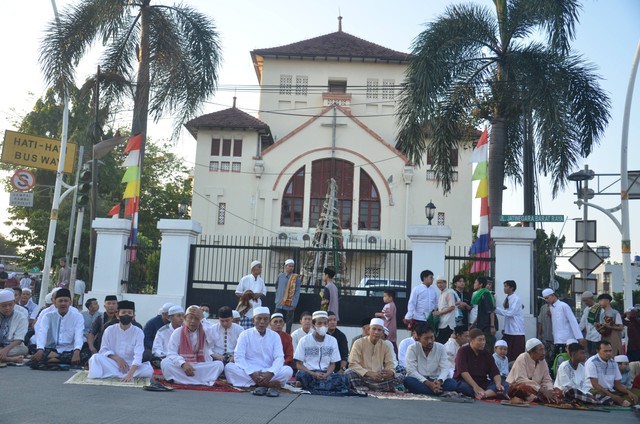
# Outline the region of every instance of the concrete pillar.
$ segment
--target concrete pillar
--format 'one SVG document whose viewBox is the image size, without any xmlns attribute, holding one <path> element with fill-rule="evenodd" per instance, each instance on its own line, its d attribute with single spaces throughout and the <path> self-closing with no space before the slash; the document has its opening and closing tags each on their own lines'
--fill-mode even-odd
<svg viewBox="0 0 640 424">
<path fill-rule="evenodd" d="M 129 237 L 131 225 L 131 221 L 127 219 L 95 218 L 92 225 L 97 234 L 96 248 L 92 282 L 92 291 L 84 298 L 96 297 L 101 305 L 104 296 L 118 294 L 125 270 L 126 258 L 126 252 L 124 248 L 127 243 Z"/>
<path fill-rule="evenodd" d="M 524 304 L 525 334 L 528 339 L 536 336 L 536 322 L 533 314 L 534 310 L 535 299 L 533 276 L 533 243 L 536 237 L 535 229 L 528 227 L 492 227 L 491 232 L 491 237 L 495 245 L 495 255 L 496 259 L 495 272 L 495 285 L 496 301 L 499 306 L 504 302 L 505 296 L 502 283 L 506 280 L 514 280 L 517 285 L 516 293 Z M 504 329 L 502 316 L 500 328 Z"/>
<path fill-rule="evenodd" d="M 407 229 L 407 236 L 412 242 L 412 268 L 411 289 L 421 284 L 420 278 L 420 274 L 423 270 L 428 269 L 434 273 L 434 278 L 440 275 L 445 276 L 445 264 L 446 244 L 451 237 L 452 232 L 450 226 L 418 225 L 410 225 Z"/>
<path fill-rule="evenodd" d="M 196 242 L 196 238 L 202 231 L 201 223 L 190 220 L 183 220 L 161 219 L 156 226 L 162 235 L 162 244 L 157 297 L 161 303 L 168 302 L 185 306 L 189 260 L 190 246 Z"/>
</svg>

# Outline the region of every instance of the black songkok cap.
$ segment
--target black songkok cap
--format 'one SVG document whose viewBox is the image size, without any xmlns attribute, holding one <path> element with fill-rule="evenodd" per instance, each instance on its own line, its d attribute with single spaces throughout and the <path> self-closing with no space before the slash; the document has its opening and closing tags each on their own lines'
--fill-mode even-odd
<svg viewBox="0 0 640 424">
<path fill-rule="evenodd" d="M 57 300 L 57 298 L 65 297 L 70 298 L 71 298 L 71 295 L 69 289 L 65 288 L 60 288 L 62 289 L 57 290 L 55 294 Z"/>
<path fill-rule="evenodd" d="M 136 311 L 135 310 L 135 303 L 131 301 L 124 300 L 119 302 L 118 303 L 118 310 L 127 309 Z"/>
<path fill-rule="evenodd" d="M 108 301 L 118 301 L 117 296 L 113 295 L 107 295 L 105 298 L 105 302 Z"/>
</svg>

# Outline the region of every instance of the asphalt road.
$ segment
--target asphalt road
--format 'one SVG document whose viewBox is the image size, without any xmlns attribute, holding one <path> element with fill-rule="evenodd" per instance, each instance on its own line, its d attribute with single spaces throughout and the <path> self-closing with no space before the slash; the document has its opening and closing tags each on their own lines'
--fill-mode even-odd
<svg viewBox="0 0 640 424">
<path fill-rule="evenodd" d="M 577 422 L 581 424 L 626 423 L 639 423 L 631 412 L 614 411 L 610 413 L 555 409 L 538 406 L 519 408 L 479 402 L 469 404 L 434 401 L 383 400 L 371 398 L 346 398 L 283 394 L 277 398 L 256 397 L 248 393 L 227 393 L 192 391 L 150 392 L 133 388 L 63 384 L 74 372 L 34 371 L 26 367 L 7 367 L 0 370 L 0 424 L 20 424 L 119 423 L 136 424 L 140 423 L 169 424 L 190 422 L 263 424 L 268 423 L 317 423 L 321 424 L 384 423 L 453 423 L 460 422 L 476 424 L 499 423 L 535 424 L 557 422 Z"/>
</svg>

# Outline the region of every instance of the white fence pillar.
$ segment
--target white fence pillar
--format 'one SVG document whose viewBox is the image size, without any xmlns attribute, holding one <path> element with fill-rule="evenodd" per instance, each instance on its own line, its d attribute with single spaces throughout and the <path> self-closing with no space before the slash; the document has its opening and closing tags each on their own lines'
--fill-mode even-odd
<svg viewBox="0 0 640 424">
<path fill-rule="evenodd" d="M 160 263 L 158 287 L 158 297 L 162 297 L 165 301 L 185 306 L 189 260 L 190 245 L 196 243 L 196 238 L 202 231 L 202 227 L 200 223 L 190 220 L 180 220 L 162 219 L 156 224 L 162 235 L 162 245 Z"/>
<path fill-rule="evenodd" d="M 445 275 L 445 264 L 446 244 L 451 237 L 451 228 L 447 226 L 419 225 L 409 225 L 407 231 L 407 236 L 412 240 L 412 268 L 411 289 L 421 284 L 420 278 L 420 274 L 423 270 L 428 269 L 434 273 L 434 278 L 440 275 Z"/>
<path fill-rule="evenodd" d="M 126 259 L 126 252 L 124 248 L 127 243 L 129 237 L 131 225 L 131 221 L 126 219 L 95 218 L 92 225 L 97 234 L 94 266 L 93 270 L 92 289 L 88 296 L 85 296 L 85 299 L 96 297 L 100 305 L 105 295 L 115 295 L 120 293 L 120 286 L 123 278 Z"/>
<path fill-rule="evenodd" d="M 528 339 L 536 336 L 536 322 L 533 314 L 536 299 L 534 291 L 533 270 L 534 263 L 533 258 L 533 243 L 536 237 L 535 229 L 529 227 L 492 227 L 491 232 L 491 237 L 495 245 L 495 284 L 496 302 L 499 306 L 504 302 L 505 296 L 503 289 L 504 280 L 514 280 L 518 286 L 516 292 L 524 306 L 525 330 L 526 338 Z M 504 328 L 502 318 L 500 328 Z"/>
</svg>

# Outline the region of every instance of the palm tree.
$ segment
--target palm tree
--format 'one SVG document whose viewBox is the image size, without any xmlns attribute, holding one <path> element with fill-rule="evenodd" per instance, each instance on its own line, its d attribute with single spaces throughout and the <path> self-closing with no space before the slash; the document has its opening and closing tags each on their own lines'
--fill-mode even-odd
<svg viewBox="0 0 640 424">
<path fill-rule="evenodd" d="M 399 132 L 397 145 L 415 164 L 420 165 L 426 151 L 431 155 L 436 176 L 446 193 L 452 188 L 452 173 L 451 150 L 465 142 L 466 129 L 483 121 L 491 124 L 489 175 L 490 223 L 497 226 L 502 209 L 502 193 L 505 175 L 520 183 L 524 140 L 528 134 L 533 134 L 536 147 L 535 160 L 538 172 L 551 176 L 554 196 L 566 185 L 566 178 L 580 157 L 587 157 L 608 123 L 610 100 L 599 85 L 594 67 L 570 52 L 569 43 L 573 37 L 580 4 L 574 0 L 494 0 L 495 10 L 471 4 L 451 6 L 414 40 L 411 60 L 399 103 L 398 118 Z M 546 43 L 535 41 L 538 34 L 546 35 Z"/>
<path fill-rule="evenodd" d="M 165 114 L 175 115 L 175 134 L 179 130 L 182 123 L 194 116 L 200 106 L 216 89 L 221 54 L 217 32 L 212 19 L 185 5 L 169 5 L 151 4 L 151 0 L 82 0 L 62 13 L 58 22 L 52 21 L 47 28 L 41 47 L 40 61 L 47 83 L 63 90 L 67 87 L 73 87 L 75 82 L 75 68 L 91 47 L 95 40 L 99 39 L 105 47 L 101 63 L 104 97 L 106 104 L 132 96 L 134 100 L 132 134 L 142 133 L 146 135 L 149 112 L 155 121 Z M 141 155 L 145 152 L 143 143 Z"/>
</svg>

